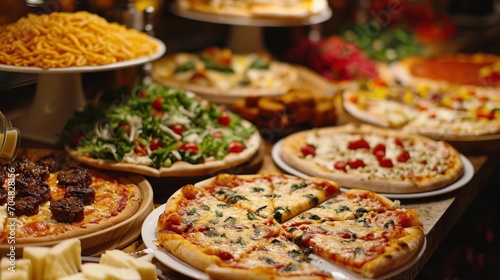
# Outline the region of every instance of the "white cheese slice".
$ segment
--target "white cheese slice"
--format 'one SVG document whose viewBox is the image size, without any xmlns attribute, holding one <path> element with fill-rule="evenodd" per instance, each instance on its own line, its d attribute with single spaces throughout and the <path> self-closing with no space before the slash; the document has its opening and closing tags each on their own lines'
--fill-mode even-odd
<svg viewBox="0 0 500 280">
<path fill-rule="evenodd" d="M 46 257 L 48 254 L 50 250 L 50 248 L 46 247 L 32 247 L 28 246 L 23 249 L 23 258 L 31 260 L 33 271 L 33 280 L 42 280 L 44 276 L 45 265 L 46 261 Z"/>
<path fill-rule="evenodd" d="M 134 259 L 135 258 L 122 251 L 118 250 L 107 250 L 103 255 L 102 253 L 99 264 L 107 265 L 119 268 L 132 268 L 132 267 L 131 263 Z"/>
<path fill-rule="evenodd" d="M 84 273 L 78 273 L 74 274 L 60 278 L 57 279 L 59 280 L 87 280 L 83 274 Z"/>
</svg>

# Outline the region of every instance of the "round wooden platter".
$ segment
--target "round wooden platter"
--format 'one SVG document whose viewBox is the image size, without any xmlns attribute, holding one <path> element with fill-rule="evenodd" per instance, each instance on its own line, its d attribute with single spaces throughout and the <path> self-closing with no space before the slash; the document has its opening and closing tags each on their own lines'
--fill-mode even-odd
<svg viewBox="0 0 500 280">
<path fill-rule="evenodd" d="M 500 132 L 495 134 L 460 136 L 449 135 L 429 134 L 422 134 L 422 135 L 439 141 L 443 141 L 447 142 L 454 147 L 460 152 L 465 155 L 475 155 L 495 153 L 500 152 Z M 353 123 L 358 124 L 362 124 L 363 122 L 350 114 L 344 109 L 342 101 L 342 94 L 338 94 L 335 98 L 335 104 L 338 116 L 339 124 Z"/>
<path fill-rule="evenodd" d="M 77 237 L 81 240 L 82 255 L 88 256 L 97 255 L 109 249 L 122 248 L 130 244 L 140 236 L 142 224 L 145 219 L 154 210 L 153 197 L 153 190 L 151 184 L 147 181 L 145 177 L 139 175 L 121 174 L 116 175 L 138 186 L 141 193 L 142 199 L 139 207 L 136 213 L 126 220 L 112 226 L 99 231 L 79 236 Z M 15 245 L 5 244 L 0 244 L 0 254 L 5 255 L 11 251 L 11 246 L 15 247 L 16 256 L 21 256 L 24 246 L 33 246 L 50 247 L 60 242 L 60 240 L 54 240 L 56 241 L 25 244 L 16 243 Z M 40 149 L 22 149 L 18 155 L 20 156 L 28 152 L 31 156 L 53 154 L 65 154 L 64 150 Z M 68 154 L 67 160 L 71 160 Z"/>
<path fill-rule="evenodd" d="M 244 163 L 230 168 L 207 174 L 185 177 L 145 177 L 153 187 L 155 203 L 163 203 L 176 191 L 183 186 L 189 184 L 193 184 L 212 177 L 218 174 L 224 173 L 239 174 L 250 174 L 257 173 L 262 166 L 265 153 L 265 146 L 263 142 L 251 159 Z"/>
</svg>

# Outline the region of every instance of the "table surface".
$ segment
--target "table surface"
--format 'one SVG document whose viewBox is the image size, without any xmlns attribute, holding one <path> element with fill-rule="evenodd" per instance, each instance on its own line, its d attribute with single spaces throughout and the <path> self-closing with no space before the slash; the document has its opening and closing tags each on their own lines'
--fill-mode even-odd
<svg viewBox="0 0 500 280">
<path fill-rule="evenodd" d="M 473 165 L 475 174 L 471 180 L 461 188 L 452 192 L 432 197 L 413 199 L 400 199 L 401 206 L 407 208 L 414 208 L 419 212 L 424 228 L 427 243 L 426 248 L 421 258 L 409 269 L 390 279 L 411 279 L 415 278 L 434 252 L 476 197 L 478 193 L 485 185 L 494 172 L 500 165 L 500 157 L 496 156 L 476 155 L 478 156 L 467 156 Z M 266 147 L 262 165 L 257 173 L 285 173 L 274 162 L 271 156 L 272 144 L 268 143 Z M 166 279 L 191 279 L 158 262 L 155 262 L 164 275 Z M 140 238 L 122 250 L 127 252 L 133 252 L 145 249 L 145 246 Z M 166 201 L 167 197 L 161 197 L 159 198 L 155 196 L 155 200 L 159 201 L 154 206 L 159 206 L 162 202 Z"/>
</svg>

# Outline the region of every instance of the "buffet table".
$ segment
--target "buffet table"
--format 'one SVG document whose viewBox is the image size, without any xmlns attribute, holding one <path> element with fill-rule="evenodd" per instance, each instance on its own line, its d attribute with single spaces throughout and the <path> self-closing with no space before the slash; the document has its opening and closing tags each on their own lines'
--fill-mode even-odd
<svg viewBox="0 0 500 280">
<path fill-rule="evenodd" d="M 450 193 L 428 198 L 409 199 L 401 200 L 402 207 L 413 208 L 418 210 L 423 223 L 427 242 L 425 250 L 419 260 L 409 269 L 390 279 L 411 279 L 415 278 L 435 251 L 467 209 L 500 165 L 500 158 L 496 156 L 477 155 L 479 156 L 467 156 L 474 168 L 474 176 L 469 182 L 459 189 Z M 271 173 L 275 172 L 284 173 L 274 162 L 271 156 L 272 144 L 268 143 L 266 149 L 261 167 L 259 168 L 258 173 Z M 166 266 L 159 262 L 155 263 L 163 273 L 166 279 L 189 279 L 189 278 Z M 139 239 L 122 250 L 131 253 L 140 251 L 146 248 L 141 239 Z M 155 196 L 155 207 L 163 204 L 168 198 L 168 193 L 161 196 Z"/>
</svg>

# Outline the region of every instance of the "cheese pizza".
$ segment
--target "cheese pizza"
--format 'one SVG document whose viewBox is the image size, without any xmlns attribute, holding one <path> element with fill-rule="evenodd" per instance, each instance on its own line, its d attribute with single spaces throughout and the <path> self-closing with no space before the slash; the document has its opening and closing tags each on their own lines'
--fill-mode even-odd
<svg viewBox="0 0 500 280">
<path fill-rule="evenodd" d="M 22 151 L 14 161 L 4 164 L 1 169 L 0 206 L 0 244 L 24 244 L 41 243 L 66 239 L 92 233 L 113 226 L 133 216 L 139 208 L 142 200 L 141 193 L 138 186 L 128 179 L 78 166 L 76 161 L 68 160 L 67 155 L 61 151 L 53 151 L 28 149 Z"/>
<path fill-rule="evenodd" d="M 283 139 L 279 149 L 279 155 L 284 162 L 297 170 L 309 175 L 327 178 L 337 182 L 343 187 L 350 188 L 360 188 L 383 193 L 416 193 L 440 189 L 456 181 L 463 175 L 464 167 L 458 152 L 446 142 L 433 140 L 426 137 L 414 134 L 409 134 L 395 130 L 383 129 L 367 125 L 360 125 L 349 124 L 341 126 L 320 128 L 295 133 Z"/>
<path fill-rule="evenodd" d="M 154 177 L 174 176 L 175 177 L 204 175 L 237 166 L 251 159 L 260 147 L 261 137 L 255 126 L 222 106 L 218 106 L 198 97 L 194 93 L 153 83 L 136 87 L 132 93 L 120 100 L 114 101 L 111 105 L 103 104 L 88 107 L 82 111 L 76 112 L 74 118 L 68 121 L 62 134 L 63 142 L 71 155 L 80 161 L 89 165 L 105 169 L 131 172 Z"/>
<path fill-rule="evenodd" d="M 158 242 L 159 246 L 183 261 L 207 273 L 211 279 L 334 279 L 330 271 L 325 271 L 318 262 L 312 261 L 313 254 L 330 264 L 348 269 L 362 276 L 372 278 L 382 276 L 406 263 L 422 248 L 424 240 L 423 227 L 415 210 L 401 208 L 398 202 L 365 190 L 350 190 L 346 192 L 339 192 L 340 185 L 327 179 L 317 178 L 301 178 L 280 174 L 238 175 L 222 174 L 197 184 L 184 186 L 167 201 L 165 210 L 159 217 L 157 226 Z"/>
</svg>

